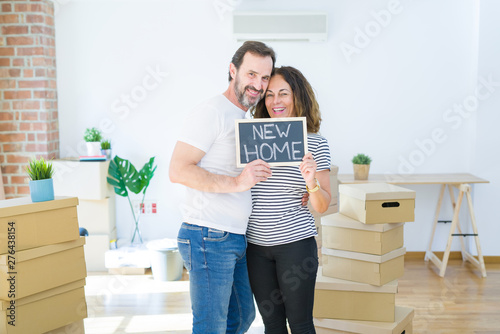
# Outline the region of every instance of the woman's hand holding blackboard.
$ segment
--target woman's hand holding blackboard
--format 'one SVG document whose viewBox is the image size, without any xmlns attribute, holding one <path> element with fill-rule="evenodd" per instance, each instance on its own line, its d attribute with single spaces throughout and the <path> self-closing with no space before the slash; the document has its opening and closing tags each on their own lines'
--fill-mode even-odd
<svg viewBox="0 0 500 334">
<path fill-rule="evenodd" d="M 323 213 L 328 209 L 331 198 L 329 170 L 324 170 L 317 172 L 317 165 L 311 153 L 307 153 L 303 158 L 303 160 L 299 168 L 304 179 L 308 190 L 310 203 L 316 212 Z"/>
<path fill-rule="evenodd" d="M 313 158 L 312 153 L 308 152 L 310 153 L 305 154 L 299 167 L 302 175 L 305 181 L 309 188 L 313 189 L 316 185 L 316 182 L 315 177 L 316 173 L 317 165 Z"/>
<path fill-rule="evenodd" d="M 257 159 L 247 164 L 240 175 L 236 177 L 237 191 L 239 192 L 248 190 L 258 183 L 266 180 L 272 175 L 270 165 L 261 159 Z"/>
</svg>

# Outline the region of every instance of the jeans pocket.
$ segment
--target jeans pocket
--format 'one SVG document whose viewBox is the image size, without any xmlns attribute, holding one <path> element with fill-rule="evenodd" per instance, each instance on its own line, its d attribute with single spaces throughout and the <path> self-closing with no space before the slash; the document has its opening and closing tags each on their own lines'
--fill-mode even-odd
<svg viewBox="0 0 500 334">
<path fill-rule="evenodd" d="M 179 252 L 183 260 L 185 266 L 188 272 L 191 271 L 191 243 L 189 239 L 187 239 L 177 238 Z"/>
<path fill-rule="evenodd" d="M 216 242 L 219 241 L 223 241 L 228 238 L 228 237 L 230 233 L 225 231 L 220 230 L 211 228 L 208 228 L 207 235 L 208 236 L 203 239 L 207 241 L 212 241 Z"/>
</svg>

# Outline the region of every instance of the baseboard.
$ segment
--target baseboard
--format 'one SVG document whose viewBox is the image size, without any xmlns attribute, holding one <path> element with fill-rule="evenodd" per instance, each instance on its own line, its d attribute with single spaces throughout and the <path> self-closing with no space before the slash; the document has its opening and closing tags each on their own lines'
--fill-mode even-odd
<svg viewBox="0 0 500 334">
<path fill-rule="evenodd" d="M 407 252 L 405 255 L 405 260 L 424 260 L 426 252 L 421 252 L 423 251 L 417 252 L 418 251 L 414 252 Z M 483 256 L 485 264 L 499 264 L 500 262 L 500 256 Z M 460 251 L 451 251 L 450 254 L 449 259 L 452 260 L 457 260 L 455 259 L 461 260 L 462 256 Z M 444 252 L 440 251 L 441 252 L 432 252 L 440 259 L 444 258 L 443 257 Z"/>
</svg>

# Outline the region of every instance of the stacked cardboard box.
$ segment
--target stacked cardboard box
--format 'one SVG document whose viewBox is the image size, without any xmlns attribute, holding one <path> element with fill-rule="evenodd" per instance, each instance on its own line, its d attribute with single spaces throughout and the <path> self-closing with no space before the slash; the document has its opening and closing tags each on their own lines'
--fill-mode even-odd
<svg viewBox="0 0 500 334">
<path fill-rule="evenodd" d="M 85 239 L 79 236 L 77 213 L 78 198 L 57 198 L 53 201 L 32 203 L 29 197 L 15 199 L 0 201 L 0 333 L 12 334 L 43 333 L 84 319 L 87 315 L 84 289 L 86 273 L 84 250 Z"/>
<path fill-rule="evenodd" d="M 83 319 L 70 324 L 50 331 L 43 334 L 85 334 L 84 323 Z"/>
<path fill-rule="evenodd" d="M 110 243 L 116 239 L 115 206 L 115 195 L 113 189 L 107 182 L 109 161 L 102 161 L 82 162 L 69 159 L 62 159 L 53 161 L 53 165 L 56 172 L 54 175 L 54 191 L 56 196 L 76 196 L 79 200 L 78 216 L 79 226 L 85 228 L 89 234 L 86 240 L 85 253 L 88 271 L 106 271 L 105 262 L 105 254 L 110 248 Z"/>
<path fill-rule="evenodd" d="M 322 217 L 322 225 L 323 231 L 322 266 L 319 271 L 316 286 L 314 311 L 315 323 L 318 333 L 403 333 L 411 333 L 412 327 L 413 310 L 396 306 L 395 299 L 398 284 L 396 280 L 404 274 L 404 222 L 414 221 L 414 210 L 415 192 L 404 188 L 382 183 L 366 183 L 368 184 L 339 185 L 340 209 L 338 213 Z"/>
<path fill-rule="evenodd" d="M 356 321 L 348 321 L 336 319 L 325 319 L 315 318 L 314 322 L 317 334 L 349 334 L 353 333 L 386 334 L 413 334 L 413 329 L 412 322 L 414 315 L 414 310 L 411 308 L 396 306 L 395 315 L 395 321 L 393 322 Z"/>
</svg>

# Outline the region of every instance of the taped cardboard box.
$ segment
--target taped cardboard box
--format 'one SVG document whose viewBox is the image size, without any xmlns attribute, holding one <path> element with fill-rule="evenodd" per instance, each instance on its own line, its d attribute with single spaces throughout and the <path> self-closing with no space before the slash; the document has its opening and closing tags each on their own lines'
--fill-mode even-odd
<svg viewBox="0 0 500 334">
<path fill-rule="evenodd" d="M 89 232 L 89 236 L 97 234 L 108 234 L 113 232 L 116 227 L 115 210 L 115 196 L 113 196 L 100 200 L 84 200 L 80 199 L 78 209 L 78 218 L 79 226 L 84 228 Z"/>
<path fill-rule="evenodd" d="M 18 198 L 0 201 L 0 254 L 7 254 L 13 240 L 17 251 L 79 239 L 79 234 L 77 212 L 78 199 L 75 197 L 68 198 L 58 197 L 52 201 L 41 202 L 33 203 L 29 197 Z"/>
<path fill-rule="evenodd" d="M 23 298 L 55 287 L 79 280 L 86 277 L 86 269 L 83 246 L 85 242 L 85 237 L 80 237 L 79 239 L 72 241 L 16 252 L 14 256 L 14 261 L 8 254 L 4 255 L 0 255 L 0 300 L 6 300 Z M 13 290 L 15 297 L 12 297 Z"/>
<path fill-rule="evenodd" d="M 323 233 L 322 247 L 357 252 L 379 255 L 382 255 L 399 248 L 403 247 L 404 241 L 404 223 L 378 224 L 367 225 L 339 213 L 334 214 L 322 217 L 321 221 Z"/>
<path fill-rule="evenodd" d="M 336 278 L 379 286 L 383 285 L 400 277 L 404 274 L 404 255 L 406 252 L 405 248 L 400 248 L 383 255 L 376 255 L 330 249 L 323 247 L 322 252 L 323 275 L 329 277 Z"/>
<path fill-rule="evenodd" d="M 313 212 L 313 214 L 315 221 L 315 226 L 317 231 L 317 235 L 316 239 L 318 247 L 321 248 L 322 244 L 322 227 L 321 223 L 322 215 L 321 215 L 317 213 Z M 334 205 L 330 205 L 328 209 L 324 214 L 330 214 L 337 213 L 338 211 L 338 206 L 336 202 L 338 201 L 338 198 L 334 198 L 335 203 Z"/>
<path fill-rule="evenodd" d="M 85 334 L 84 322 L 83 319 L 67 325 L 44 333 L 45 334 Z"/>
<path fill-rule="evenodd" d="M 362 184 L 343 184 L 339 185 L 339 212 L 354 219 L 366 224 L 410 222 L 414 221 L 415 195 L 414 191 L 390 184 L 382 183 L 366 183 Z"/>
<path fill-rule="evenodd" d="M 341 333 L 350 334 L 354 333 L 363 334 L 413 334 L 413 324 L 414 310 L 411 308 L 396 306 L 395 311 L 395 322 L 382 322 L 360 321 L 314 318 L 314 323 L 317 334 L 326 334 Z"/>
<path fill-rule="evenodd" d="M 0 333 L 5 334 L 37 334 L 46 332 L 75 322 L 83 319 L 87 317 L 87 308 L 84 290 L 85 278 L 56 288 L 44 291 L 34 295 L 12 301 L 4 301 L 0 302 Z"/>
<path fill-rule="evenodd" d="M 55 160 L 52 163 L 55 171 L 53 179 L 54 181 L 54 193 L 58 196 L 75 196 L 81 199 L 92 200 L 101 200 L 114 195 L 113 187 L 107 183 L 108 170 L 110 161 L 104 161 L 80 162 L 78 158 L 63 159 Z"/>
<path fill-rule="evenodd" d="M 392 281 L 380 287 L 368 284 L 348 281 L 323 276 L 321 267 L 319 267 L 316 283 L 313 316 L 319 318 L 326 318 L 356 320 L 394 322 L 395 320 L 395 295 L 398 289 L 398 285 L 397 280 Z"/>
</svg>

